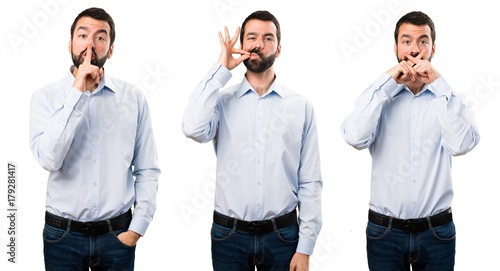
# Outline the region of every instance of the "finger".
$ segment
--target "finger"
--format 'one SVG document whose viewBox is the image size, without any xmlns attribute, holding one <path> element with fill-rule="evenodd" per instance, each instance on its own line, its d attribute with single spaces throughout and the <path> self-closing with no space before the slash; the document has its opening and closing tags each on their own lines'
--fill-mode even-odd
<svg viewBox="0 0 500 271">
<path fill-rule="evenodd" d="M 426 49 L 424 49 L 416 56 L 416 59 L 424 60 L 423 59 L 426 53 Z"/>
<path fill-rule="evenodd" d="M 89 64 L 91 63 L 92 55 L 93 55 L 92 46 L 91 44 L 88 44 L 86 51 L 86 55 L 84 61 L 85 64 Z"/>
<path fill-rule="evenodd" d="M 230 41 L 230 36 L 228 30 L 228 29 L 225 25 L 224 29 L 225 35 L 225 42 L 228 43 L 226 42 Z"/>
<path fill-rule="evenodd" d="M 250 55 L 248 51 L 242 49 L 234 48 L 232 53 L 235 54 L 248 55 L 246 54 Z"/>
<path fill-rule="evenodd" d="M 225 44 L 224 39 L 221 32 L 219 30 L 218 34 L 220 42 L 222 48 L 225 48 Z"/>
<path fill-rule="evenodd" d="M 418 59 L 407 53 L 405 53 L 405 57 L 407 58 L 406 62 L 412 64 L 410 65 L 411 67 L 415 66 L 416 62 L 417 64 Z"/>
<path fill-rule="evenodd" d="M 238 26 L 232 39 L 231 40 L 231 45 L 233 48 L 236 43 L 238 39 L 240 30 L 240 27 Z"/>
<path fill-rule="evenodd" d="M 406 58 L 411 62 L 413 63 L 412 67 L 414 67 L 417 63 L 419 60 L 423 60 L 424 57 L 426 53 L 426 51 L 424 48 L 417 56 L 413 57 L 411 54 L 405 53 Z"/>
</svg>

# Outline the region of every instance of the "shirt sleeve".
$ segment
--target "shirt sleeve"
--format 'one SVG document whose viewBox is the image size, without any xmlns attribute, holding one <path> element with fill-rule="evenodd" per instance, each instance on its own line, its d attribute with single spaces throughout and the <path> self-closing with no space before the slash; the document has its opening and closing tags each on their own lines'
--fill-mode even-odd
<svg viewBox="0 0 500 271">
<path fill-rule="evenodd" d="M 474 117 L 472 113 L 467 107 L 464 102 L 464 96 L 454 92 L 442 76 L 430 84 L 435 89 L 439 96 L 433 101 L 438 110 L 438 119 L 441 126 L 442 142 L 443 146 L 450 154 L 455 156 L 464 154 L 470 151 L 479 143 L 480 137 Z"/>
<path fill-rule="evenodd" d="M 391 95 L 398 87 L 397 83 L 392 78 L 389 74 L 384 73 L 367 89 L 357 98 L 353 112 L 345 119 L 341 126 L 341 133 L 345 141 L 350 145 L 357 149 L 363 149 L 368 147 L 375 140 L 377 128 L 384 103 L 391 97 Z"/>
<path fill-rule="evenodd" d="M 212 65 L 212 67 L 190 96 L 188 105 L 184 113 L 182 124 L 183 133 L 189 138 L 202 143 L 210 141 L 215 137 L 217 129 L 218 121 L 217 101 L 218 97 L 218 90 L 224 86 L 228 82 L 231 77 L 231 74 L 227 68 L 219 64 Z"/>
<path fill-rule="evenodd" d="M 32 95 L 30 110 L 30 148 L 35 158 L 42 167 L 49 171 L 56 171 L 60 169 L 73 140 L 76 127 L 82 118 L 82 113 L 88 102 L 88 98 L 75 88 L 71 88 L 66 96 L 62 98 L 60 104 L 48 100 L 55 97 L 48 97 L 44 91 L 39 91 Z"/>
<path fill-rule="evenodd" d="M 304 128 L 300 167 L 298 173 L 298 188 L 299 228 L 299 240 L 296 252 L 312 255 L 322 224 L 321 197 L 323 184 L 321 174 L 318 135 L 313 108 L 309 107 L 307 110 L 306 124 Z"/>
<path fill-rule="evenodd" d="M 152 126 L 152 121 L 149 107 L 144 97 L 141 92 L 138 96 L 139 109 L 138 125 L 136 141 L 132 163 L 135 180 L 134 186 L 135 188 L 135 200 L 133 216 L 129 229 L 143 236 L 153 218 L 156 208 L 156 198 L 158 187 L 158 178 L 161 172 L 159 168 L 155 143 Z"/>
</svg>

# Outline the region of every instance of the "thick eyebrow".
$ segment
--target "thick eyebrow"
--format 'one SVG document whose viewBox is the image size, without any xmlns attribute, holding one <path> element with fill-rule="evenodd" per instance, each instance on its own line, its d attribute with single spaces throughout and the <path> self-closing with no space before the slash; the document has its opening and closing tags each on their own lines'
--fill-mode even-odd
<svg viewBox="0 0 500 271">
<path fill-rule="evenodd" d="M 265 37 L 269 37 L 269 36 L 273 37 L 276 36 L 272 33 L 270 32 L 263 35 Z M 248 32 L 246 36 L 255 35 L 259 35 L 255 32 Z"/>
<path fill-rule="evenodd" d="M 421 39 L 425 38 L 429 39 L 429 36 L 427 34 L 423 34 L 421 35 L 416 39 Z M 401 38 L 411 38 L 411 35 L 407 34 L 403 34 L 402 33 Z"/>
<path fill-rule="evenodd" d="M 107 35 L 108 34 L 106 29 L 100 29 L 96 31 L 96 34 L 103 33 Z M 82 26 L 78 27 L 77 31 L 80 30 L 90 31 L 89 30 L 89 28 L 85 26 Z"/>
</svg>

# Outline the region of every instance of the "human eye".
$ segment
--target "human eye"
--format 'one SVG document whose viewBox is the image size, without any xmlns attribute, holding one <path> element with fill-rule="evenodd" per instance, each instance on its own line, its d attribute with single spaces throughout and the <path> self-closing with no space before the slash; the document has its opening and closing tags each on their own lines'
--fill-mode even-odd
<svg viewBox="0 0 500 271">
<path fill-rule="evenodd" d="M 428 45 L 429 43 L 429 41 L 425 39 L 420 42 L 422 45 Z"/>
<path fill-rule="evenodd" d="M 102 42 L 106 42 L 106 38 L 102 36 L 98 36 L 97 35 L 96 40 Z"/>
</svg>

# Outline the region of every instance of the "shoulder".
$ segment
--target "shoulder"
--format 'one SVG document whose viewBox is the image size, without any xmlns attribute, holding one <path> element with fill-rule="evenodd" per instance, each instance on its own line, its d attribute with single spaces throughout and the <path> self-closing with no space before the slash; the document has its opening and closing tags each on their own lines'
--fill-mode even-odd
<svg viewBox="0 0 500 271">
<path fill-rule="evenodd" d="M 68 75 L 60 80 L 49 83 L 37 90 L 32 94 L 32 98 L 33 98 L 51 97 L 51 99 L 56 99 L 56 97 L 60 96 L 64 96 L 67 91 L 71 88 L 72 84 L 71 77 L 70 79 Z"/>
<path fill-rule="evenodd" d="M 294 105 L 301 105 L 308 108 L 312 109 L 313 107 L 311 100 L 299 92 L 284 86 L 282 86 L 282 88 L 284 96 L 285 101 L 286 101 L 293 104 Z"/>
<path fill-rule="evenodd" d="M 144 100 L 145 98 L 145 91 L 141 88 L 125 80 L 116 77 L 110 76 L 106 76 L 105 81 L 106 79 L 105 86 L 107 87 L 113 91 L 115 93 L 120 96 L 133 96 L 138 98 L 139 99 Z"/>
</svg>

